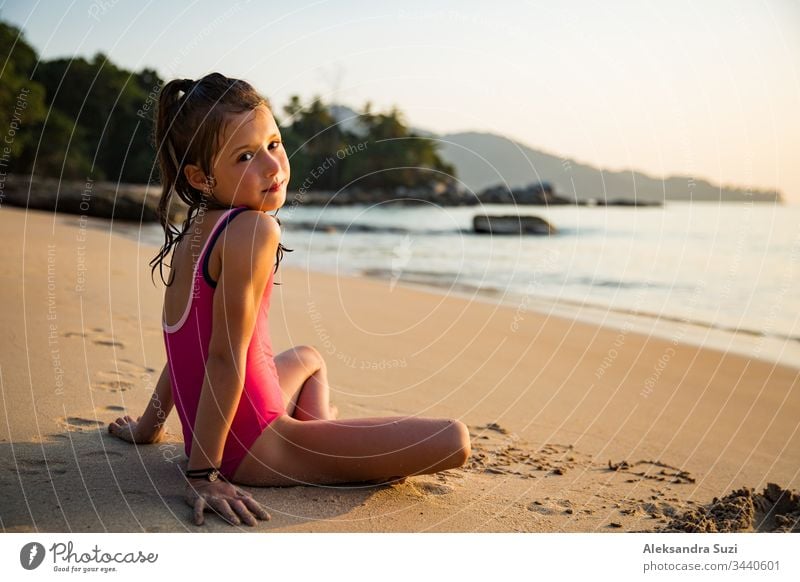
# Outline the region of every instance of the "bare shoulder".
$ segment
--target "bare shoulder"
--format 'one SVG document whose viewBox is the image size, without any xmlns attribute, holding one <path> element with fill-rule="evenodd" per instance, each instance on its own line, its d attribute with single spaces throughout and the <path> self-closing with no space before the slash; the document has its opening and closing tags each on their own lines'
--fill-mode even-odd
<svg viewBox="0 0 800 582">
<path fill-rule="evenodd" d="M 236 275 L 246 271 L 253 275 L 269 273 L 269 268 L 273 267 L 281 234 L 280 226 L 274 217 L 266 213 L 255 210 L 246 210 L 226 227 L 226 239 L 221 250 L 222 268 L 221 277 L 224 277 L 226 273 Z"/>
<path fill-rule="evenodd" d="M 259 243 L 264 244 L 269 242 L 273 239 L 280 238 L 281 230 L 276 218 L 266 213 L 255 210 L 246 210 L 228 225 L 229 236 L 235 238 L 237 242 L 248 241 L 252 243 L 254 248 L 259 246 Z"/>
</svg>

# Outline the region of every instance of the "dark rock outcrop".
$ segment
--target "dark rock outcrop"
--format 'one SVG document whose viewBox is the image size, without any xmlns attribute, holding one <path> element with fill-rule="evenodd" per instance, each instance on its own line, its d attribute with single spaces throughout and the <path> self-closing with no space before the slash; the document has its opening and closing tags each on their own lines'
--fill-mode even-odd
<svg viewBox="0 0 800 582">
<path fill-rule="evenodd" d="M 473 228 L 476 233 L 497 235 L 506 234 L 523 234 L 548 235 L 557 233 L 555 227 L 542 218 L 535 216 L 528 216 L 506 215 L 499 216 L 477 215 L 473 218 Z"/>
<path fill-rule="evenodd" d="M 83 182 L 15 175 L 7 175 L 3 184 L 0 203 L 26 208 L 136 222 L 158 222 L 157 209 L 161 191 L 160 185 L 129 184 L 88 180 Z M 185 219 L 185 206 L 178 200 L 171 212 L 171 219 L 174 223 Z"/>
</svg>

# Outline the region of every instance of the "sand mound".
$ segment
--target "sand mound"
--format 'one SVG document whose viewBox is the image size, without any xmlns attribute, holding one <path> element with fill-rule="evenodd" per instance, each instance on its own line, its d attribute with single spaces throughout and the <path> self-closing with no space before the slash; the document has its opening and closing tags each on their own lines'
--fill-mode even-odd
<svg viewBox="0 0 800 582">
<path fill-rule="evenodd" d="M 710 504 L 687 511 L 674 518 L 660 531 L 665 532 L 719 533 L 740 532 L 800 532 L 800 495 L 793 491 L 784 489 L 770 482 L 760 495 L 750 488 L 744 488 L 734 491 L 721 499 L 714 498 Z"/>
</svg>

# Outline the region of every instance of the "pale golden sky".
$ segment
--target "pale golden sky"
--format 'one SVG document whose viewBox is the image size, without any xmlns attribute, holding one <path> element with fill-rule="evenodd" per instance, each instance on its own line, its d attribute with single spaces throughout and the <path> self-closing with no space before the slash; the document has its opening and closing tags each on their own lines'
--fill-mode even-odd
<svg viewBox="0 0 800 582">
<path fill-rule="evenodd" d="M 800 203 L 800 4 L 795 0 L 546 2 L 409 1 L 395 4 L 347 1 L 237 3 L 221 8 L 219 3 L 204 0 L 180 5 L 170 2 L 80 2 L 4 2 L 0 16 L 20 26 L 43 57 L 88 56 L 102 50 L 117 64 L 129 68 L 155 67 L 163 77 L 196 77 L 213 70 L 246 78 L 281 106 L 293 92 L 307 98 L 316 93 L 358 108 L 369 99 L 379 108 L 399 105 L 412 125 L 440 132 L 467 130 L 491 131 L 513 137 L 535 148 L 611 169 L 634 168 L 655 175 L 692 175 L 720 183 L 780 189 L 788 200 Z"/>
</svg>

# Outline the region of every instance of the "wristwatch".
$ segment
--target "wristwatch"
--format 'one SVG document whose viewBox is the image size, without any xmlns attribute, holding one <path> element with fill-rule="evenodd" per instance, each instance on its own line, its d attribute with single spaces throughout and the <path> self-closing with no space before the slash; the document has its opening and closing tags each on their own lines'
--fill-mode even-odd
<svg viewBox="0 0 800 582">
<path fill-rule="evenodd" d="M 219 470 L 215 468 L 208 468 L 204 469 L 197 469 L 187 470 L 185 473 L 186 477 L 192 479 L 203 479 L 212 482 L 216 481 L 220 476 Z"/>
</svg>

